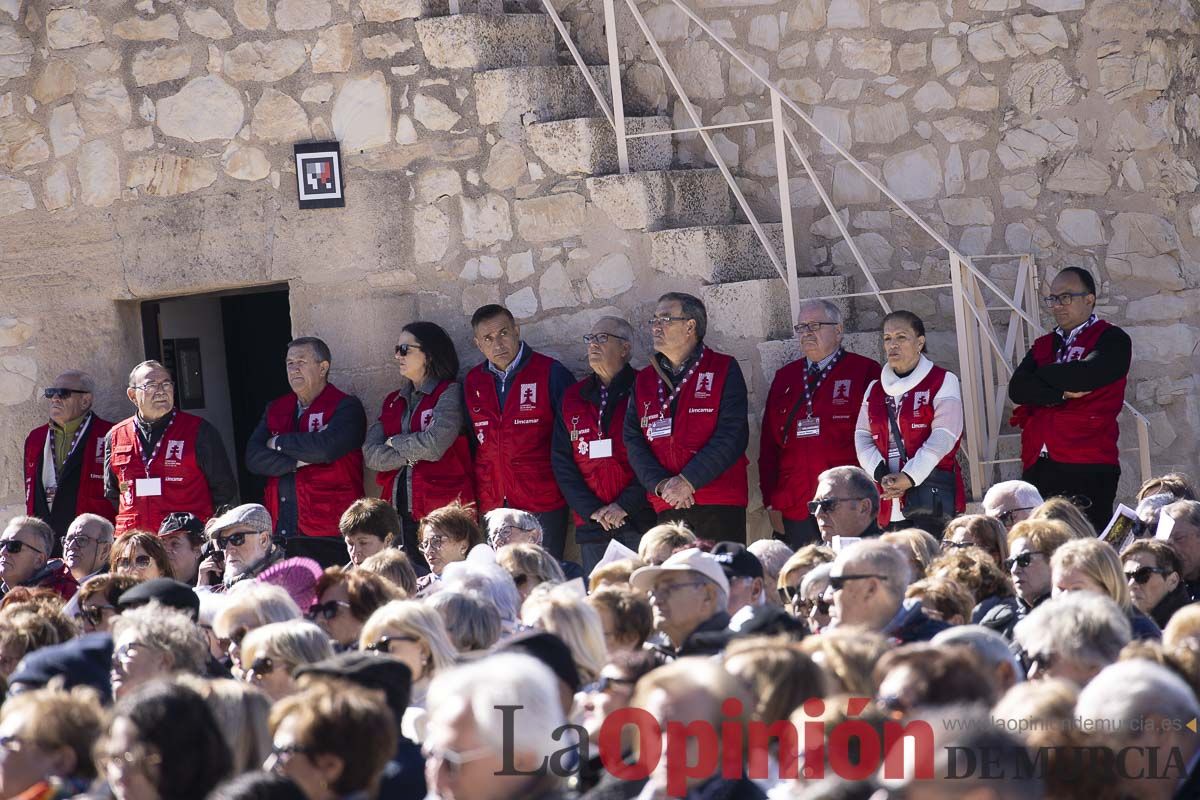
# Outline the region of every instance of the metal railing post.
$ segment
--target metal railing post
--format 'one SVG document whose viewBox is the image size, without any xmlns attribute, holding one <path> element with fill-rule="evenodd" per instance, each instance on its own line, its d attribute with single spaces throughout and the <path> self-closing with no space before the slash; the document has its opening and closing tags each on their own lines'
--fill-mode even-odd
<svg viewBox="0 0 1200 800">
<path fill-rule="evenodd" d="M 964 431 L 971 489 L 978 494 L 985 485 L 981 455 L 982 447 L 979 424 L 980 420 L 979 383 L 975 374 L 975 365 L 972 350 L 972 339 L 967 327 L 976 323 L 966 306 L 970 301 L 964 281 L 964 266 L 956 252 L 950 250 L 949 255 L 959 362 L 959 371 L 964 417 Z"/>
<path fill-rule="evenodd" d="M 795 233 L 793 227 L 789 182 L 788 164 L 782 102 L 778 92 L 772 90 L 770 94 L 771 100 L 774 139 L 782 225 L 784 238 L 785 264 L 787 272 L 787 285 L 793 325 L 797 322 L 799 309 L 799 293 Z"/>
<path fill-rule="evenodd" d="M 619 168 L 620 174 L 626 174 L 630 171 L 621 79 L 620 57 L 615 0 L 604 0 L 605 25 L 608 51 L 609 71 L 614 128 L 617 150 Z"/>
</svg>

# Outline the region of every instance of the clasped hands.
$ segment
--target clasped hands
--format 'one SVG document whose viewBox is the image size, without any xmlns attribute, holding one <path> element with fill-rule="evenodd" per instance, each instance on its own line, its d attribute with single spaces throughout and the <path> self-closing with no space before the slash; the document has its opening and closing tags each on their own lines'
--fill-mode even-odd
<svg viewBox="0 0 1200 800">
<path fill-rule="evenodd" d="M 591 515 L 591 519 L 599 523 L 604 531 L 609 531 L 619 529 L 624 523 L 627 517 L 627 512 L 615 502 L 602 507 Z"/>
<path fill-rule="evenodd" d="M 881 481 L 882 492 L 881 499 L 886 500 L 897 500 L 902 498 L 905 492 L 914 487 L 916 485 L 909 476 L 902 472 L 895 472 L 884 476 Z"/>
<path fill-rule="evenodd" d="M 660 482 L 656 494 L 675 509 L 684 509 L 691 508 L 695 503 L 694 497 L 695 489 L 683 475 L 678 475 Z"/>
</svg>

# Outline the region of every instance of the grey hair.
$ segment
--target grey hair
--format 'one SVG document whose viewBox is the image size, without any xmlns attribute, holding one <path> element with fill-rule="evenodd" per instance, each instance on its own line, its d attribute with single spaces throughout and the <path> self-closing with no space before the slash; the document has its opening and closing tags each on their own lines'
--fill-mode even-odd
<svg viewBox="0 0 1200 800">
<path fill-rule="evenodd" d="M 818 481 L 845 481 L 854 495 L 862 497 L 871 501 L 872 516 L 877 515 L 880 507 L 880 496 L 874 480 L 862 468 L 851 466 L 839 466 L 824 471 L 818 477 Z"/>
<path fill-rule="evenodd" d="M 312 663 L 333 657 L 334 653 L 329 636 L 318 626 L 308 621 L 296 619 L 284 622 L 272 623 L 253 629 L 246 634 L 241 645 L 243 664 L 250 665 L 258 656 L 265 656 L 286 662 L 294 667 L 303 664 Z"/>
<path fill-rule="evenodd" d="M 800 584 L 800 598 L 806 597 L 809 589 L 817 583 L 824 581 L 827 586 L 832 570 L 833 562 L 825 562 L 815 566 L 806 573 Z"/>
<path fill-rule="evenodd" d="M 1135 658 L 1114 663 L 1101 670 L 1080 692 L 1075 709 L 1075 717 L 1096 722 L 1094 729 L 1127 739 L 1139 736 L 1132 723 L 1154 715 L 1174 719 L 1192 719 L 1200 716 L 1200 703 L 1185 681 L 1166 667 L 1148 660 Z"/>
<path fill-rule="evenodd" d="M 818 308 L 825 312 L 830 321 L 841 325 L 843 321 L 843 313 L 838 305 L 829 300 L 823 299 L 807 299 L 801 301 L 798 308 L 798 313 L 802 313 L 807 310 L 811 309 Z"/>
<path fill-rule="evenodd" d="M 97 514 L 88 512 L 79 515 L 74 519 L 72 524 L 81 522 L 81 526 L 92 525 L 97 526 L 102 541 L 112 541 L 115 533 L 115 526 L 111 521 Z"/>
<path fill-rule="evenodd" d="M 721 587 L 721 585 L 707 577 L 696 573 L 704 582 L 714 587 L 717 594 L 717 608 L 723 611 L 728 607 L 728 594 L 727 590 Z"/>
<path fill-rule="evenodd" d="M 1127 616 L 1109 596 L 1086 592 L 1071 592 L 1045 600 L 1014 627 L 1014 639 L 1027 654 L 1036 655 L 1044 653 L 1060 655 L 1077 662 L 1098 668 L 1104 667 L 1117 659 L 1121 650 L 1131 639 L 1131 625 Z"/>
<path fill-rule="evenodd" d="M 769 574 L 778 576 L 789 558 L 794 554 L 791 548 L 781 541 L 770 538 L 764 538 L 750 544 L 747 549 L 758 558 L 765 572 Z"/>
<path fill-rule="evenodd" d="M 49 559 L 54 545 L 55 533 L 48 523 L 39 518 L 31 516 L 17 516 L 10 520 L 6 529 L 14 529 L 18 532 L 25 530 L 32 531 L 41 541 L 41 548 L 44 559 Z"/>
<path fill-rule="evenodd" d="M 438 612 L 442 617 L 451 640 L 460 652 L 466 652 L 487 650 L 499 640 L 502 629 L 500 615 L 496 608 L 477 593 L 465 591 L 451 591 L 443 590 L 425 598 L 423 602 Z"/>
<path fill-rule="evenodd" d="M 245 580 L 234 584 L 225 595 L 229 599 L 224 607 L 216 614 L 215 622 L 244 611 L 255 615 L 257 626 L 302 618 L 302 613 L 296 602 L 282 587 L 256 581 Z"/>
<path fill-rule="evenodd" d="M 605 316 L 597 319 L 596 324 L 602 323 L 606 323 L 615 328 L 615 334 L 624 338 L 627 344 L 632 347 L 636 334 L 632 325 L 624 318 L 613 316 Z"/>
<path fill-rule="evenodd" d="M 1003 663 L 1009 664 L 1018 681 L 1024 680 L 1025 673 L 1020 661 L 1013 652 L 1006 638 L 997 632 L 978 624 L 965 624 L 951 627 L 935 635 L 932 641 L 934 645 L 953 644 L 968 646 L 988 667 L 993 669 Z"/>
<path fill-rule="evenodd" d="M 134 366 L 129 374 L 128 383 L 129 387 L 135 387 L 134 378 L 138 371 L 145 368 L 156 369 L 160 369 L 169 372 L 163 364 L 156 360 L 146 360 Z"/>
<path fill-rule="evenodd" d="M 1159 517 L 1162 510 L 1167 506 L 1172 504 L 1177 501 L 1174 495 L 1167 493 L 1161 493 L 1146 497 L 1139 502 L 1135 510 L 1139 517 L 1145 514 L 1153 514 L 1155 518 Z"/>
<path fill-rule="evenodd" d="M 307 336 L 297 338 L 288 343 L 287 350 L 302 347 L 307 347 L 311 348 L 318 361 L 332 362 L 332 356 L 331 351 L 327 344 L 321 339 L 316 337 Z"/>
<path fill-rule="evenodd" d="M 996 508 L 998 498 L 1006 494 L 1011 494 L 1016 502 L 1016 507 L 1032 509 L 1042 504 L 1044 500 L 1039 490 L 1033 484 L 1020 480 L 1009 480 L 997 483 L 990 487 L 985 494 L 982 503 L 985 509 Z"/>
<path fill-rule="evenodd" d="M 1163 507 L 1160 518 L 1161 525 L 1161 515 L 1165 515 L 1195 527 L 1200 527 L 1200 501 L 1180 500 Z"/>
<path fill-rule="evenodd" d="M 703 342 L 707 329 L 707 312 L 704 303 L 698 298 L 693 295 L 682 292 L 668 292 L 659 297 L 658 302 L 679 302 L 681 306 L 681 312 L 684 317 L 696 322 L 696 332 L 697 340 Z"/>
<path fill-rule="evenodd" d="M 69 369 L 61 373 L 58 377 L 64 377 L 69 376 L 77 380 L 85 392 L 94 394 L 96 385 L 95 380 L 90 374 L 81 370 L 73 369 Z"/>
<path fill-rule="evenodd" d="M 489 546 L 495 547 L 495 538 L 501 528 L 510 523 L 521 529 L 537 531 L 537 539 L 535 543 L 540 545 L 543 540 L 544 532 L 539 520 L 531 513 L 523 510 L 512 508 L 495 508 L 485 514 L 484 518 Z"/>
<path fill-rule="evenodd" d="M 172 661 L 171 671 L 203 675 L 206 671 L 209 654 L 209 647 L 198 626 L 182 611 L 151 601 L 145 605 L 121 613 L 113 622 L 113 638 L 117 639 L 127 630 L 135 630 L 139 643 L 170 656 Z"/>
<path fill-rule="evenodd" d="M 500 615 L 502 625 L 514 626 L 519 622 L 521 602 L 521 598 L 512 578 L 499 564 L 489 563 L 475 563 L 464 561 L 447 564 L 442 575 L 442 590 L 454 590 L 477 593 L 487 602 L 494 606 Z"/>
<path fill-rule="evenodd" d="M 912 570 L 908 554 L 893 544 L 873 539 L 867 539 L 855 543 L 839 553 L 834 563 L 844 565 L 851 562 L 861 565 L 871 572 L 881 574 L 889 592 L 896 598 L 903 598 L 906 589 L 912 579 Z"/>
</svg>

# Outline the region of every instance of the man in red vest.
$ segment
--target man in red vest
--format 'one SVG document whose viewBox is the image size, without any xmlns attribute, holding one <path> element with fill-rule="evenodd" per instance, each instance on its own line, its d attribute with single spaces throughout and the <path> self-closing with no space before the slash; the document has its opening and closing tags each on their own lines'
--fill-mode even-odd
<svg viewBox="0 0 1200 800">
<path fill-rule="evenodd" d="M 631 464 L 661 522 L 674 521 L 686 523 L 700 538 L 745 542 L 748 495 L 746 447 L 748 442 L 747 389 L 738 363 L 730 356 L 716 352 L 703 343 L 707 325 L 706 307 L 697 297 L 673 291 L 659 298 L 650 326 L 655 352 L 649 366 L 639 372 L 624 423 L 624 437 Z"/>
<path fill-rule="evenodd" d="M 610 540 L 615 539 L 636 551 L 642 534 L 655 524 L 655 516 L 646 499 L 646 494 L 630 467 L 621 431 L 636 372 L 629 364 L 635 332 L 626 320 L 615 317 L 601 317 L 584 338 L 587 348 L 588 362 L 594 374 L 568 388 L 562 399 L 561 416 L 555 429 L 552 458 L 555 477 L 575 515 L 576 533 L 584 574 L 588 574 L 602 558 Z"/>
<path fill-rule="evenodd" d="M 130 374 L 127 396 L 137 409 L 135 415 L 117 424 L 109 431 L 105 445 L 105 494 L 119 503 L 115 529 L 118 535 L 130 530 L 157 531 L 167 514 L 179 511 L 190 512 L 205 521 L 223 506 L 238 502 L 237 484 L 220 435 L 210 423 L 198 417 L 176 409 L 174 405 L 174 380 L 161 363 L 150 360 L 137 365 Z"/>
<path fill-rule="evenodd" d="M 763 501 L 768 510 L 775 530 L 793 550 L 822 540 L 817 523 L 808 510 L 808 503 L 814 499 L 820 473 L 835 467 L 857 465 L 854 434 L 858 412 L 868 385 L 880 377 L 881 367 L 874 360 L 843 350 L 842 312 L 835 303 L 825 300 L 812 300 L 801 303 L 795 330 L 805 357 L 786 365 L 775 374 L 765 407 L 758 464 Z"/>
<path fill-rule="evenodd" d="M 1096 286 L 1093 276 L 1083 269 L 1070 267 L 1058 272 L 1044 301 L 1058 325 L 1052 332 L 1037 339 L 1009 382 L 1009 397 L 1017 407 L 1012 423 L 1022 426 L 1022 479 L 1034 485 L 1046 499 L 1057 495 L 1088 498 L 1090 506 L 1084 511 L 1098 532 L 1104 529 L 1111 517 L 1120 473 L 1118 445 L 1118 418 L 1123 406 L 1126 380 L 1131 360 L 1131 340 L 1123 330 L 1095 316 Z"/>
<path fill-rule="evenodd" d="M 49 402 L 49 423 L 34 429 L 26 438 L 24 449 L 24 471 L 27 514 L 45 520 L 56 533 L 55 551 L 59 553 L 61 541 L 75 517 L 87 513 L 96 514 L 112 521 L 116 512 L 104 493 L 104 437 L 113 424 L 96 415 L 92 410 L 95 385 L 91 376 L 79 370 L 68 370 L 57 377 L 50 388 L 44 389 L 44 396 Z"/>
<path fill-rule="evenodd" d="M 544 531 L 543 546 L 560 561 L 564 555 L 569 506 L 555 480 L 551 462 L 551 447 L 555 421 L 565 390 L 575 382 L 573 375 L 558 361 L 533 350 L 521 340 L 520 329 L 510 312 L 501 305 L 489 304 L 477 309 L 471 320 L 475 344 L 487 360 L 469 371 L 464 382 L 466 408 L 476 443 L 475 464 L 476 494 L 481 514 L 500 507 L 516 508 L 536 515 Z"/>
<path fill-rule="evenodd" d="M 286 358 L 287 377 L 293 392 L 271 402 L 247 444 L 246 463 L 248 471 L 268 477 L 263 503 L 274 521 L 276 534 L 286 539 L 287 555 L 311 557 L 325 567 L 345 564 L 349 558 L 338 525 L 341 515 L 352 503 L 364 496 L 362 444 L 366 433 L 366 416 L 361 401 L 327 382 L 332 358 L 327 344 L 317 337 L 302 337 L 289 342 Z"/>
</svg>

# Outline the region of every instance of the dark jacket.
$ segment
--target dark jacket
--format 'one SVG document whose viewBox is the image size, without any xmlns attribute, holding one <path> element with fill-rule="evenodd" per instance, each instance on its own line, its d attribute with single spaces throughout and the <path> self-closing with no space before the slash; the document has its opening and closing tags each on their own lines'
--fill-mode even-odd
<svg viewBox="0 0 1200 800">
<path fill-rule="evenodd" d="M 1132 638 L 1135 640 L 1161 640 L 1162 636 L 1162 632 L 1156 623 L 1151 618 L 1135 608 L 1130 611 L 1129 617 L 1132 631 Z"/>
<path fill-rule="evenodd" d="M 744 778 L 734 780 L 721 777 L 714 777 L 703 783 L 692 787 L 684 796 L 685 800 L 757 800 L 767 797 L 760 787 L 751 780 Z M 582 800 L 627 800 L 637 797 L 647 783 L 647 779 L 636 781 L 624 781 L 607 774 L 596 787 L 582 796 Z"/>
<path fill-rule="evenodd" d="M 973 624 L 985 624 L 984 619 L 993 619 L 1006 613 L 1003 609 L 1007 608 L 1011 613 L 1016 614 L 1017 600 L 1015 596 L 1003 597 L 993 595 L 982 600 L 973 609 L 970 621 Z"/>
<path fill-rule="evenodd" d="M 381 777 L 378 795 L 379 800 L 404 800 L 408 798 L 424 798 L 427 792 L 427 787 L 424 770 L 425 763 L 418 745 L 401 735 L 394 758 L 387 763 Z"/>
<path fill-rule="evenodd" d="M 1005 603 L 999 603 L 993 606 L 980 618 L 978 623 L 1005 636 L 1011 643 L 1013 639 L 1013 630 L 1016 624 L 1030 614 L 1031 610 L 1049 597 L 1048 593 L 1031 606 L 1027 604 L 1019 598 L 1014 598 L 1015 602 L 1011 604 Z"/>
<path fill-rule="evenodd" d="M 53 590 L 62 597 L 64 601 L 71 600 L 78 588 L 78 583 L 65 564 L 61 559 L 54 558 L 47 561 L 45 565 L 20 586 L 32 588 L 45 588 Z M 13 588 L 3 584 L 0 588 L 0 594 L 6 595 Z"/>
<path fill-rule="evenodd" d="M 730 615 L 722 609 L 697 627 L 686 639 L 678 649 L 673 648 L 668 640 L 663 644 L 652 646 L 656 650 L 672 660 L 689 656 L 711 656 L 721 653 L 730 640 L 736 636 L 736 632 L 729 629 Z"/>
<path fill-rule="evenodd" d="M 1178 586 L 1170 592 L 1151 610 L 1150 615 L 1160 629 L 1165 628 L 1170 618 L 1176 611 L 1193 602 L 1184 583 L 1180 582 Z"/>
<path fill-rule="evenodd" d="M 904 601 L 896 616 L 883 631 L 883 635 L 896 644 L 907 644 L 915 642 L 928 642 L 938 633 L 950 627 L 948 623 L 925 616 L 919 599 L 909 599 Z"/>
</svg>

